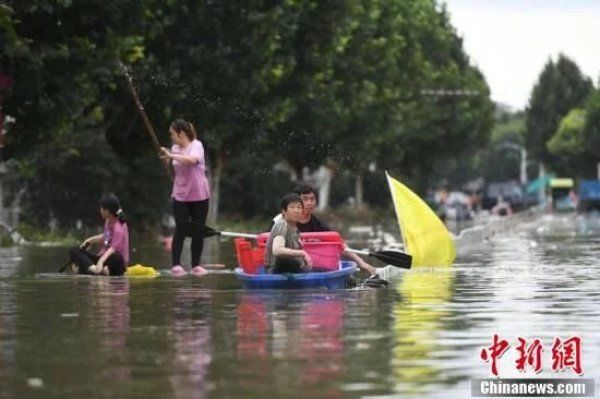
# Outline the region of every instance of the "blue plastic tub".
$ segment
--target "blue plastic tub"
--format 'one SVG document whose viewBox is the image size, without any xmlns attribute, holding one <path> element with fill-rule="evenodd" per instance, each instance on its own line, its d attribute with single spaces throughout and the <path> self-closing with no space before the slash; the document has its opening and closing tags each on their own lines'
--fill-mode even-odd
<svg viewBox="0 0 600 399">
<path fill-rule="evenodd" d="M 241 268 L 235 268 L 235 273 L 242 283 L 245 289 L 302 289 L 318 288 L 341 289 L 346 287 L 346 282 L 357 269 L 356 263 L 349 261 L 341 261 L 341 269 L 335 271 L 281 274 L 266 274 L 262 268 L 260 274 L 245 274 Z"/>
</svg>

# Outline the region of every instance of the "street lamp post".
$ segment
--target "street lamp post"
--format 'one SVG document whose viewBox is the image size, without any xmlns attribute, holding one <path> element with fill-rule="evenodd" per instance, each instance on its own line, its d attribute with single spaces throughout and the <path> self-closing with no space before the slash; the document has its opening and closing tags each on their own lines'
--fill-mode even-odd
<svg viewBox="0 0 600 399">
<path fill-rule="evenodd" d="M 506 142 L 502 144 L 502 147 L 514 150 L 520 152 L 520 182 L 522 185 L 526 185 L 528 181 L 527 174 L 527 152 L 526 148 L 520 145 L 513 143 Z"/>
</svg>

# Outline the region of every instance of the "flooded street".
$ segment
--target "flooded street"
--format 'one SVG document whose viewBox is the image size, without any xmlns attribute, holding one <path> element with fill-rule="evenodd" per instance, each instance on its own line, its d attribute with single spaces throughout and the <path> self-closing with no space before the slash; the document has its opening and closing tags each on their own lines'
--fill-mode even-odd
<svg viewBox="0 0 600 399">
<path fill-rule="evenodd" d="M 414 269 L 393 280 L 388 289 L 361 289 L 334 291 L 245 291 L 231 272 L 214 272 L 202 278 L 160 277 L 153 279 L 79 277 L 55 274 L 66 257 L 64 248 L 4 248 L 0 250 L 0 398 L 78 398 L 85 397 L 186 398 L 343 397 L 470 398 L 472 378 L 491 378 L 491 366 L 480 358 L 481 349 L 490 346 L 495 333 L 511 345 L 498 364 L 500 377 L 579 377 L 571 368 L 556 374 L 552 369 L 552 343 L 555 338 L 581 337 L 583 377 L 596 379 L 600 370 L 600 264 L 600 233 L 597 220 L 546 217 L 524 228 L 492 240 L 457 258 L 454 267 L 439 269 Z M 529 366 L 525 374 L 516 369 L 518 337 L 541 340 L 543 369 L 538 375 Z M 205 261 L 234 266 L 231 241 L 208 243 Z M 159 247 L 139 248 L 134 260 L 157 266 L 168 262 L 168 254 Z"/>
</svg>

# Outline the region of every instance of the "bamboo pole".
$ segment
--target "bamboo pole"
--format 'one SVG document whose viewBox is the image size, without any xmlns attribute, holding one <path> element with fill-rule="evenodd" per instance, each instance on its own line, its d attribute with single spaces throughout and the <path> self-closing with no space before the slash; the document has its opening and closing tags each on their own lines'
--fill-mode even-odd
<svg viewBox="0 0 600 399">
<path fill-rule="evenodd" d="M 146 113 L 133 82 L 133 78 L 124 64 L 120 62 L 120 67 L 126 78 L 129 89 L 137 107 L 137 109 L 143 121 L 147 131 L 150 137 L 159 157 L 162 155 L 161 150 L 161 145 L 157 137 L 153 126 L 147 114 Z M 167 159 L 161 159 L 166 172 L 170 179 L 173 180 L 172 173 Z"/>
</svg>

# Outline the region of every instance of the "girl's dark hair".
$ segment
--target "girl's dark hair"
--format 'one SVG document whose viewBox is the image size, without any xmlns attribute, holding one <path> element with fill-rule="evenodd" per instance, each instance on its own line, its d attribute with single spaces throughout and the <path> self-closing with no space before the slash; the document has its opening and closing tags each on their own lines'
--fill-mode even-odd
<svg viewBox="0 0 600 399">
<path fill-rule="evenodd" d="M 175 132 L 180 133 L 183 131 L 190 141 L 191 141 L 197 138 L 197 134 L 193 125 L 190 123 L 182 119 L 176 119 L 178 120 L 173 121 L 170 126 Z"/>
<path fill-rule="evenodd" d="M 120 222 L 125 223 L 126 221 L 125 216 L 121 208 L 119 200 L 114 194 L 107 194 L 102 197 L 100 201 L 100 207 L 106 210 L 111 214 L 116 217 L 117 217 Z"/>
<path fill-rule="evenodd" d="M 281 200 L 281 210 L 283 211 L 287 210 L 288 206 L 293 203 L 300 203 L 302 206 L 302 201 L 301 197 L 297 194 L 295 193 L 287 193 Z"/>
</svg>

